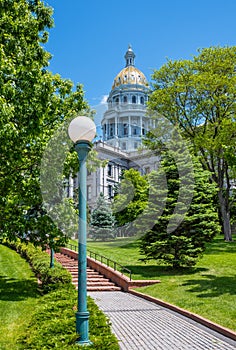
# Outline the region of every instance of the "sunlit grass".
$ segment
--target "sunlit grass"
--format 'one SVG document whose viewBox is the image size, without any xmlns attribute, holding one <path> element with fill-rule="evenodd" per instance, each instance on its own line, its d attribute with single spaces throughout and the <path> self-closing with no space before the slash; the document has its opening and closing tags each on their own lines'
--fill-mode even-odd
<svg viewBox="0 0 236 350">
<path fill-rule="evenodd" d="M 26 323 L 29 322 L 30 314 L 34 311 L 36 299 L 38 297 L 37 288 L 37 280 L 34 275 L 27 262 L 23 259 L 14 251 L 5 246 L 0 245 L 0 272 L 1 270 L 0 282 L 0 349 L 7 350 L 17 349 L 16 344 L 16 340 L 22 333 Z"/>
</svg>

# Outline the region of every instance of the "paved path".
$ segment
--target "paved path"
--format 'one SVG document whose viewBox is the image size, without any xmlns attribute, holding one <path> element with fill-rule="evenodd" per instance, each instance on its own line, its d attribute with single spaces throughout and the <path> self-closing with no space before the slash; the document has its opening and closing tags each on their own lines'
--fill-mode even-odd
<svg viewBox="0 0 236 350">
<path fill-rule="evenodd" d="M 163 307 L 128 293 L 120 292 L 89 292 L 88 294 L 94 299 L 96 303 L 110 319 L 112 326 L 112 330 L 119 340 L 120 350 L 215 350 L 236 350 L 236 342 L 221 335 L 201 325 L 194 321 L 189 319 Z"/>
</svg>

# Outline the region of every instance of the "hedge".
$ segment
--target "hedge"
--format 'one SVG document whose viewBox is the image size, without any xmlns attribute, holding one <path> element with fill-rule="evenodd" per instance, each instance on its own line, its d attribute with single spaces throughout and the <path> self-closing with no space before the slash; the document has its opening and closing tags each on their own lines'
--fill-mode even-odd
<svg viewBox="0 0 236 350">
<path fill-rule="evenodd" d="M 29 318 L 29 323 L 23 337 L 17 340 L 17 350 L 41 350 L 48 349 L 73 350 L 81 347 L 75 343 L 78 336 L 75 331 L 75 313 L 77 306 L 77 292 L 71 282 L 71 274 L 56 261 L 54 269 L 49 267 L 49 255 L 40 248 L 36 248 L 32 245 L 18 242 L 4 242 L 10 247 L 16 250 L 23 257 L 27 259 L 36 275 L 42 280 L 41 290 L 45 293 L 35 303 L 35 311 Z M 91 349 L 104 350 L 119 350 L 118 341 L 115 336 L 111 331 L 111 326 L 109 320 L 96 305 L 92 298 L 88 297 L 88 310 L 90 313 L 89 323 L 90 339 L 94 345 L 85 348 Z"/>
</svg>

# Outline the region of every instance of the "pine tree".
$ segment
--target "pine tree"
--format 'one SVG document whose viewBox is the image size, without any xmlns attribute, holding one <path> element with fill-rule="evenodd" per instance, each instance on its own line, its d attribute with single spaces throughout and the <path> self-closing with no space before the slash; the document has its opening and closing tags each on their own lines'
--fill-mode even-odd
<svg viewBox="0 0 236 350">
<path fill-rule="evenodd" d="M 194 266 L 199 256 L 204 252 L 206 242 L 209 242 L 220 229 L 218 221 L 217 211 L 214 205 L 217 192 L 215 184 L 209 183 L 210 173 L 204 170 L 196 158 L 192 158 L 194 173 L 194 183 L 191 184 L 188 166 L 190 165 L 186 161 L 186 153 L 180 151 L 178 155 L 178 165 L 183 167 L 181 177 L 176 163 L 176 152 L 166 152 L 162 158 L 160 170 L 150 174 L 151 189 L 152 193 L 149 198 L 149 204 L 145 211 L 142 221 L 142 227 L 138 227 L 140 232 L 144 232 L 145 227 L 152 226 L 142 238 L 140 242 L 140 252 L 146 256 L 143 260 L 154 259 L 168 264 L 175 268 L 183 266 Z M 165 173 L 166 179 L 166 186 L 162 183 L 163 179 L 163 173 Z M 185 214 L 187 201 L 189 200 L 189 208 Z M 182 195 L 179 194 L 181 189 Z M 149 224 L 153 221 L 153 225 Z"/>
<path fill-rule="evenodd" d="M 91 215 L 91 219 L 89 233 L 93 239 L 98 240 L 102 240 L 102 241 L 115 238 L 116 237 L 115 220 L 114 216 L 113 216 L 111 208 L 109 204 L 105 199 L 103 193 L 100 193 L 100 194 L 97 200 L 95 209 L 92 211 Z"/>
</svg>

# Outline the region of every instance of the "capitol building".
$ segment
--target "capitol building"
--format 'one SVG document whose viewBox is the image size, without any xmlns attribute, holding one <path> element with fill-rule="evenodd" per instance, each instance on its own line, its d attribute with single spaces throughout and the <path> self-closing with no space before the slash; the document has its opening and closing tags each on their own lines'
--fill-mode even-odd
<svg viewBox="0 0 236 350">
<path fill-rule="evenodd" d="M 112 200 L 114 193 L 114 187 L 119 183 L 122 171 L 132 168 L 136 169 L 142 174 L 148 173 L 152 170 L 157 168 L 157 157 L 151 156 L 148 150 L 140 150 L 142 142 L 142 138 L 146 132 L 154 127 L 154 120 L 146 115 L 147 102 L 150 91 L 148 82 L 145 76 L 139 69 L 135 67 L 135 55 L 130 45 L 125 55 L 125 67 L 118 73 L 114 79 L 112 87 L 107 100 L 108 107 L 101 122 L 102 132 L 102 136 L 101 140 L 95 142 L 93 148 L 97 153 L 98 158 L 105 161 L 106 165 L 96 169 L 93 173 L 88 173 L 87 182 L 87 198 L 89 207 L 94 208 L 98 196 L 102 192 L 107 200 Z"/>
</svg>

